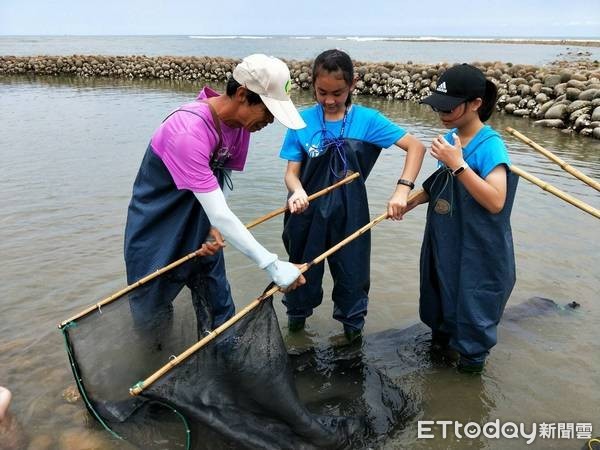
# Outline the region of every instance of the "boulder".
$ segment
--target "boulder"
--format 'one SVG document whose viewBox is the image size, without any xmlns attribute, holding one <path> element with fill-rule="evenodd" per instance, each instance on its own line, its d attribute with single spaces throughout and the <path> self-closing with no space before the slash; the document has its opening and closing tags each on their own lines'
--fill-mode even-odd
<svg viewBox="0 0 600 450">
<path fill-rule="evenodd" d="M 529 116 L 530 112 L 528 109 L 517 109 L 513 111 L 513 115 L 520 116 L 520 117 Z"/>
<path fill-rule="evenodd" d="M 543 84 L 539 82 L 535 82 L 531 87 L 531 93 L 534 95 L 536 95 L 540 93 L 542 89 L 543 85 Z"/>
<path fill-rule="evenodd" d="M 545 77 L 544 82 L 544 86 L 552 88 L 561 83 L 561 75 L 556 74 L 552 74 Z"/>
<path fill-rule="evenodd" d="M 519 85 L 517 89 L 519 93 L 523 98 L 531 93 L 531 89 L 529 85 L 524 83 Z"/>
<path fill-rule="evenodd" d="M 567 83 L 567 87 L 571 87 L 576 88 L 580 90 L 584 90 L 586 89 L 586 85 L 584 82 L 576 80 L 577 79 L 570 79 Z"/>
<path fill-rule="evenodd" d="M 546 119 L 564 119 L 568 115 L 568 111 L 567 110 L 568 106 L 564 104 L 560 104 L 556 105 L 556 104 L 551 107 L 547 111 L 544 115 L 545 120 Z"/>
<path fill-rule="evenodd" d="M 588 80 L 588 78 L 585 74 L 581 73 L 574 73 L 571 78 L 572 80 L 576 80 L 584 82 Z"/>
<path fill-rule="evenodd" d="M 590 110 L 591 112 L 591 107 L 585 107 L 580 109 L 576 110 L 569 115 L 569 122 L 574 122 L 579 116 L 584 115 L 589 115 Z"/>
<path fill-rule="evenodd" d="M 593 89 L 588 89 L 581 92 L 579 95 L 578 99 L 580 100 L 584 100 L 591 101 L 596 98 L 600 98 L 600 89 L 599 89 L 591 88 Z"/>
<path fill-rule="evenodd" d="M 582 136 L 592 136 L 593 134 L 593 129 L 589 127 L 587 127 L 580 130 L 579 133 Z"/>
<path fill-rule="evenodd" d="M 573 75 L 571 71 L 567 69 L 565 69 L 560 71 L 560 78 L 561 82 L 565 82 L 569 81 L 572 77 Z"/>
<path fill-rule="evenodd" d="M 591 107 L 591 102 L 589 101 L 581 100 L 578 100 L 574 101 L 568 106 L 567 111 L 569 114 L 572 113 L 577 110 L 587 107 Z"/>
<path fill-rule="evenodd" d="M 544 118 L 545 114 L 554 104 L 554 100 L 548 100 L 550 101 L 546 102 L 540 106 L 538 113 L 536 115 L 537 118 Z"/>
<path fill-rule="evenodd" d="M 581 94 L 581 90 L 576 88 L 570 87 L 569 86 L 566 90 L 566 95 L 568 100 L 577 100 L 580 94 Z"/>
<path fill-rule="evenodd" d="M 553 94 L 558 97 L 565 94 L 567 88 L 566 83 L 562 83 L 555 86 L 554 87 Z"/>
<path fill-rule="evenodd" d="M 590 120 L 589 122 L 590 117 L 589 114 L 582 114 L 578 116 L 574 122 L 573 127 L 574 129 L 579 130 L 582 128 L 589 127 L 590 125 Z"/>
<path fill-rule="evenodd" d="M 543 86 L 540 92 L 544 93 L 549 96 L 553 96 L 554 94 L 554 89 L 549 87 Z"/>
</svg>

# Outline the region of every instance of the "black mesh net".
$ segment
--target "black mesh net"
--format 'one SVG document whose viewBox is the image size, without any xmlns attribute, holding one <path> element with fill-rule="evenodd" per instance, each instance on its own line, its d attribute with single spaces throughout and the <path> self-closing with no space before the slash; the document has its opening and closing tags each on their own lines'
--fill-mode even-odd
<svg viewBox="0 0 600 450">
<path fill-rule="evenodd" d="M 135 397 L 129 396 L 129 389 L 164 366 L 173 355 L 179 355 L 205 335 L 204 316 L 210 315 L 206 298 L 192 296 L 185 287 L 172 303 L 173 309 L 157 315 L 151 327 L 141 327 L 132 318 L 130 302 L 139 302 L 146 295 L 155 295 L 157 285 L 168 283 L 173 274 L 167 273 L 135 289 L 118 299 L 62 326 L 77 384 L 91 414 L 116 436 L 144 449 L 191 448 L 195 449 L 246 448 L 282 449 L 341 448 L 363 448 L 372 447 L 403 426 L 411 415 L 405 395 L 393 382 L 364 358 L 359 345 L 322 352 L 310 351 L 291 357 L 287 353 L 270 296 L 199 350 L 194 352 Z"/>
</svg>

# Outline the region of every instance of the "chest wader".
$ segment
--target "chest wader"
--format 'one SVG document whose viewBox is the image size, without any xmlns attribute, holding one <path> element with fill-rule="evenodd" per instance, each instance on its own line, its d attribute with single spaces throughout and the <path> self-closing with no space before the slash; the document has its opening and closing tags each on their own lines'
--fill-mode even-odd
<svg viewBox="0 0 600 450">
<path fill-rule="evenodd" d="M 359 178 L 310 203 L 309 207 L 301 214 L 285 214 L 284 221 L 283 242 L 291 262 L 298 263 L 310 261 L 370 221 L 367 195 L 365 182 L 382 149 L 373 144 L 358 140 L 343 138 L 343 154 L 346 170 L 362 174 Z M 332 295 L 334 306 L 333 317 L 343 323 L 346 331 L 361 330 L 364 325 L 364 318 L 367 313 L 368 295 L 370 284 L 370 231 L 369 231 L 327 258 L 334 284 Z M 318 156 L 310 158 L 306 155 L 302 163 L 300 180 L 308 196 L 330 185 L 346 175 L 340 168 L 340 149 L 329 148 Z M 314 308 L 321 304 L 323 298 L 322 279 L 325 265 L 319 264 L 306 272 L 306 284 L 285 295 L 283 302 L 291 319 L 302 319 L 311 315 Z"/>
<path fill-rule="evenodd" d="M 426 225 L 420 259 L 420 316 L 422 321 L 432 329 L 432 333 L 449 337 L 449 346 L 459 352 L 466 362 L 474 364 L 483 363 L 489 351 L 497 342 L 497 327 L 515 282 L 515 264 L 510 217 L 519 178 L 507 169 L 507 194 L 503 210 L 497 214 L 492 214 L 479 205 L 456 178 L 451 176 L 447 168 L 440 168 L 422 184 L 429 195 Z"/>
<path fill-rule="evenodd" d="M 144 157 L 133 187 L 133 193 L 129 207 L 125 235 L 125 260 L 129 284 L 200 248 L 206 240 L 211 227 L 210 222 L 196 197 L 191 191 L 178 189 L 165 165 L 149 146 Z M 172 302 L 185 284 L 191 291 L 193 304 L 197 319 L 198 335 L 215 328 L 230 318 L 236 312 L 227 278 L 222 250 L 213 255 L 195 258 L 177 268 L 141 289 L 137 289 L 129 297 L 131 310 L 136 328 L 141 332 L 147 333 L 158 345 L 169 332 L 173 314 Z M 213 167 L 221 187 L 225 177 L 222 168 Z"/>
</svg>

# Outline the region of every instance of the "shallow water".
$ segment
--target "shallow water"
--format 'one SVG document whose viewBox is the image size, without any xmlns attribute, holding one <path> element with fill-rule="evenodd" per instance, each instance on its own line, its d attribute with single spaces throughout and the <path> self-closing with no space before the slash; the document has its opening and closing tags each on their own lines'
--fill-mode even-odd
<svg viewBox="0 0 600 450">
<path fill-rule="evenodd" d="M 194 97 L 199 85 L 165 82 L 126 82 L 7 78 L 0 79 L 0 114 L 2 118 L 0 182 L 0 227 L 2 326 L 0 330 L 0 383 L 14 391 L 13 411 L 31 438 L 48 439 L 58 446 L 77 436 L 90 442 L 103 442 L 105 448 L 127 448 L 110 440 L 89 418 L 80 403 L 68 404 L 60 394 L 73 383 L 60 333 L 56 324 L 125 285 L 122 251 L 123 229 L 132 183 L 152 131 L 170 110 Z M 462 439 L 417 440 L 417 420 L 503 421 L 524 422 L 529 429 L 532 423 L 592 422 L 595 435 L 600 433 L 600 348 L 595 331 L 600 316 L 599 221 L 521 179 L 512 217 L 518 280 L 508 305 L 517 305 L 534 296 L 550 298 L 563 305 L 575 299 L 582 307 L 571 314 L 535 314 L 501 328 L 498 343 L 481 378 L 458 375 L 453 368 L 427 366 L 404 372 L 390 368 L 388 375 L 418 395 L 420 411 L 412 424 L 389 438 L 384 448 L 522 448 L 525 440 Z M 406 328 L 418 321 L 418 263 L 425 209 L 420 207 L 401 222 L 384 222 L 373 229 L 371 300 L 365 333 L 369 334 Z M 285 129 L 277 123 L 254 136 L 246 172 L 234 177 L 235 192 L 230 201 L 232 209 L 246 222 L 282 205 L 285 197 L 282 179 L 285 165 L 276 155 Z M 600 180 L 600 141 L 534 127 L 527 120 L 498 115 L 490 123 L 499 130 L 511 125 L 592 177 Z M 513 163 L 593 206 L 600 207 L 600 193 L 567 175 L 557 166 L 505 133 Z M 441 131 L 434 114 L 421 105 L 358 97 L 357 101 L 377 108 L 427 143 Z M 233 248 L 226 249 L 228 273 L 238 309 L 260 294 L 268 279 Z M 372 217 L 382 211 L 401 170 L 402 152 L 392 149 L 383 152 L 368 181 Z M 327 299 L 308 322 L 307 335 L 299 340 L 287 338 L 291 346 L 311 343 L 325 348 L 340 339 L 341 326 L 331 318 L 332 304 Z M 371 359 L 385 364 L 394 355 L 405 369 L 412 367 L 410 356 L 420 350 L 417 342 L 394 349 L 394 334 L 388 339 L 367 347 Z M 255 236 L 269 248 L 284 256 L 279 217 L 255 228 Z M 585 441 L 538 440 L 530 448 L 580 448 Z M 435 169 L 435 161 L 428 155 L 419 182 Z M 296 94 L 297 104 L 313 102 L 307 93 Z M 286 324 L 284 311 L 276 298 L 275 305 L 282 325 Z M 332 287 L 326 274 L 325 292 Z"/>
</svg>

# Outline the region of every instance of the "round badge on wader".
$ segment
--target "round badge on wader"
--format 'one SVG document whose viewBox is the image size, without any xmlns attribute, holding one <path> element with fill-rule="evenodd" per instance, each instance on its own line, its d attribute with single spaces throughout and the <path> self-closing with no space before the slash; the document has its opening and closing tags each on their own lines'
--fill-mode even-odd
<svg viewBox="0 0 600 450">
<path fill-rule="evenodd" d="M 436 213 L 441 214 L 448 214 L 450 210 L 450 206 L 449 202 L 443 199 L 438 199 L 435 205 L 434 210 Z"/>
</svg>

